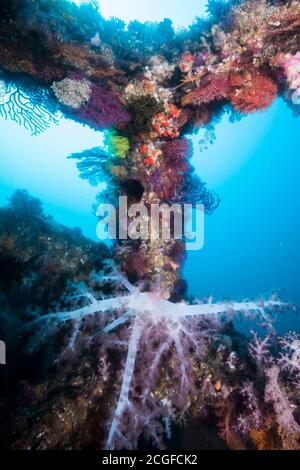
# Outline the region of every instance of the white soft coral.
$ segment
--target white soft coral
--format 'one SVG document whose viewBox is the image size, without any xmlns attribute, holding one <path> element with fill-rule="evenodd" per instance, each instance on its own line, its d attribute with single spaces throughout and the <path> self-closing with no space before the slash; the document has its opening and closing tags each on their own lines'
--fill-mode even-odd
<svg viewBox="0 0 300 470">
<path fill-rule="evenodd" d="M 88 317 L 95 316 L 101 319 L 102 331 L 106 336 L 110 333 L 119 331 L 121 326 L 128 325 L 122 338 L 110 341 L 110 345 L 119 343 L 127 348 L 124 370 L 120 376 L 120 390 L 117 401 L 111 416 L 106 445 L 107 450 L 117 447 L 136 447 L 139 436 L 143 433 L 152 439 L 157 445 L 162 447 L 162 437 L 164 430 L 161 422 L 168 423 L 174 416 L 174 408 L 182 416 L 189 406 L 189 397 L 195 393 L 195 360 L 200 360 L 205 345 L 216 330 L 219 317 L 227 313 L 255 313 L 265 316 L 266 310 L 277 310 L 286 306 L 275 298 L 265 302 L 235 302 L 191 304 L 170 302 L 151 292 L 142 292 L 121 276 L 115 276 L 115 280 L 123 285 L 128 292 L 112 298 L 97 300 L 95 296 L 88 292 L 80 294 L 88 300 L 88 305 L 69 311 L 62 311 L 38 317 L 35 322 L 51 321 L 57 324 L 71 321 L 75 325 L 70 344 L 73 348 L 79 333 L 81 322 Z M 153 392 L 159 380 L 162 360 L 168 354 L 168 362 L 173 364 L 172 371 L 175 392 L 168 402 L 168 406 L 164 405 L 165 401 L 156 397 Z"/>
</svg>

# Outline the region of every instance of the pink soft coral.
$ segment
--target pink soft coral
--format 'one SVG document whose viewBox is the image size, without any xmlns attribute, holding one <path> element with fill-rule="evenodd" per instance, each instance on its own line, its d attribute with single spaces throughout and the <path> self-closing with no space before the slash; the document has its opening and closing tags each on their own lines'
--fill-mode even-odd
<svg viewBox="0 0 300 470">
<path fill-rule="evenodd" d="M 292 97 L 292 101 L 296 104 L 300 98 L 300 52 L 297 52 L 295 55 L 287 54 L 284 56 L 284 60 L 282 64 L 284 71 L 288 81 L 289 89 L 293 91 Z"/>
<path fill-rule="evenodd" d="M 293 378 L 296 385 L 300 390 L 300 336 L 294 333 L 288 333 L 285 337 L 281 339 L 280 343 L 283 351 L 280 355 L 279 361 L 278 362 L 281 370 L 289 374 Z"/>
</svg>

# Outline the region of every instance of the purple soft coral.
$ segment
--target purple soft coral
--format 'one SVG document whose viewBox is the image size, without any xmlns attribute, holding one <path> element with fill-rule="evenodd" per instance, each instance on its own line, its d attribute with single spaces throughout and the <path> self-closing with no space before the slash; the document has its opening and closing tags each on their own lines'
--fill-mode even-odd
<svg viewBox="0 0 300 470">
<path fill-rule="evenodd" d="M 270 342 L 271 336 L 269 335 L 264 338 L 265 339 L 260 339 L 257 333 L 251 330 L 252 337 L 253 335 L 252 343 L 249 344 L 249 351 L 251 356 L 255 362 L 258 374 L 263 376 L 264 369 L 266 365 L 270 365 L 272 362 L 272 358 L 270 352 Z"/>
<path fill-rule="evenodd" d="M 237 419 L 237 424 L 236 428 L 239 433 L 243 436 L 247 436 L 252 429 L 258 429 L 262 426 L 263 422 L 263 415 L 259 405 L 258 397 L 252 382 L 248 381 L 244 385 L 243 389 L 240 392 L 244 400 L 245 409 L 242 414 L 239 415 Z"/>
<path fill-rule="evenodd" d="M 131 117 L 129 113 L 123 109 L 121 104 L 116 94 L 92 83 L 91 87 L 92 91 L 90 100 L 85 107 L 81 109 L 76 113 L 79 119 L 84 122 L 97 129 L 105 129 L 113 127 L 122 128 L 130 121 Z"/>
<path fill-rule="evenodd" d="M 294 387 L 300 392 L 300 335 L 293 333 L 289 333 L 280 340 L 280 344 L 282 348 L 282 352 L 280 353 L 279 358 L 277 362 L 282 372 L 284 372 L 289 378 Z"/>
<path fill-rule="evenodd" d="M 292 434 L 300 437 L 300 426 L 296 421 L 293 415 L 292 408 L 288 399 L 288 397 L 284 389 L 280 386 L 279 379 L 280 369 L 277 365 L 273 365 L 273 366 L 265 371 L 266 381 L 267 379 L 265 390 L 265 402 L 272 404 L 274 409 L 276 422 L 284 432 L 288 434 Z"/>
</svg>

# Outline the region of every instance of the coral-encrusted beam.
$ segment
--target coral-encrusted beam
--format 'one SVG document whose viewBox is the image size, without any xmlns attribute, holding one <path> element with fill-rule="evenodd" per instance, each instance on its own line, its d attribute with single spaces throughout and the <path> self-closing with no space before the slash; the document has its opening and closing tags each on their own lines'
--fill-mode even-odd
<svg viewBox="0 0 300 470">
<path fill-rule="evenodd" d="M 120 392 L 117 404 L 115 408 L 114 414 L 110 428 L 106 445 L 107 450 L 113 448 L 113 442 L 115 434 L 117 434 L 122 437 L 120 432 L 118 428 L 119 421 L 122 417 L 124 411 L 129 405 L 129 397 L 130 385 L 132 380 L 138 349 L 140 337 L 142 333 L 142 325 L 137 316 L 134 321 L 134 322 L 128 347 L 127 356 L 124 370 L 122 383 Z"/>
</svg>

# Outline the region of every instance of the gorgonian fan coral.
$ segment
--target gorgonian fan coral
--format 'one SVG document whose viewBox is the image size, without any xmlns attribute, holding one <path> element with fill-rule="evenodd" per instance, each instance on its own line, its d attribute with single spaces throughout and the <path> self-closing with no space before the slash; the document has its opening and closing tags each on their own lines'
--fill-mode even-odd
<svg viewBox="0 0 300 470">
<path fill-rule="evenodd" d="M 277 95 L 277 87 L 275 83 L 266 76 L 259 74 L 250 74 L 246 75 L 233 75 L 230 80 L 232 90 L 230 94 L 231 103 L 236 110 L 243 113 L 250 113 L 265 109 L 271 105 Z"/>
<path fill-rule="evenodd" d="M 87 179 L 91 184 L 96 186 L 98 183 L 106 179 L 106 173 L 105 169 L 107 164 L 107 154 L 98 147 L 96 147 L 91 149 L 84 151 L 78 154 L 76 153 L 69 156 L 69 158 L 79 160 L 77 167 L 79 171 L 80 177 L 83 179 Z"/>
<path fill-rule="evenodd" d="M 177 167 L 178 174 L 182 174 L 189 171 L 190 167 L 189 160 L 192 154 L 192 146 L 191 142 L 187 139 L 177 139 L 175 140 L 166 142 L 162 149 L 164 156 L 164 162 L 170 165 L 173 163 Z"/>
<path fill-rule="evenodd" d="M 185 106 L 186 105 L 193 104 L 199 106 L 203 104 L 228 98 L 230 87 L 228 76 L 214 76 L 208 77 L 204 80 L 205 82 L 200 87 L 193 90 L 186 94 L 181 103 Z"/>
<path fill-rule="evenodd" d="M 210 1 L 207 20 L 197 20 L 187 31 L 175 32 L 169 19 L 156 24 L 129 23 L 128 28 L 118 19 L 103 20 L 94 2 L 77 7 L 66 0 L 24 0 L 20 9 L 18 0 L 2 0 L 0 7 L 0 57 L 1 79 L 15 84 L 31 80 L 30 97 L 33 106 L 11 87 L 9 100 L 0 104 L 3 115 L 23 124 L 35 134 L 54 120 L 42 106 L 40 90 L 68 117 L 99 130 L 108 129 L 104 148 L 94 149 L 75 156 L 81 176 L 94 184 L 103 178 L 110 184 L 100 197 L 110 203 L 125 194 L 131 202 L 141 202 L 147 208 L 160 203 L 196 204 L 203 203 L 205 212 L 210 214 L 218 207 L 220 200 L 194 173 L 190 162 L 191 145 L 185 137 L 195 126 L 205 126 L 212 140 L 212 124 L 226 108 L 246 114 L 266 109 L 279 94 L 298 105 L 299 31 L 300 1 L 247 0 L 230 2 Z M 66 350 L 76 354 L 94 347 L 99 361 L 99 394 L 107 405 L 98 446 L 136 448 L 141 438 L 150 439 L 159 447 L 166 445 L 174 426 L 190 415 L 209 419 L 210 415 L 220 436 L 229 448 L 297 448 L 299 442 L 299 408 L 298 343 L 289 337 L 282 346 L 274 344 L 273 334 L 262 340 L 256 335 L 249 349 L 236 346 L 245 342 L 224 319 L 238 313 L 262 317 L 265 326 L 270 324 L 267 312 L 289 307 L 276 299 L 253 302 L 188 302 L 182 275 L 185 247 L 184 240 L 175 239 L 174 230 L 168 239 L 155 238 L 119 240 L 114 247 L 116 267 L 108 294 L 95 286 L 107 276 L 94 271 L 80 295 L 83 302 L 62 298 L 57 313 L 42 312 L 30 325 L 33 329 L 39 326 L 45 331 L 70 329 Z"/>
<path fill-rule="evenodd" d="M 38 96 L 36 100 L 34 96 L 29 96 L 19 87 L 12 84 L 6 84 L 1 81 L 2 85 L 0 91 L 0 116 L 6 119 L 9 118 L 17 123 L 17 124 L 22 125 L 35 136 L 47 129 L 53 124 L 57 124 L 59 121 L 59 117 L 51 112 L 42 102 L 42 95 Z"/>
</svg>

